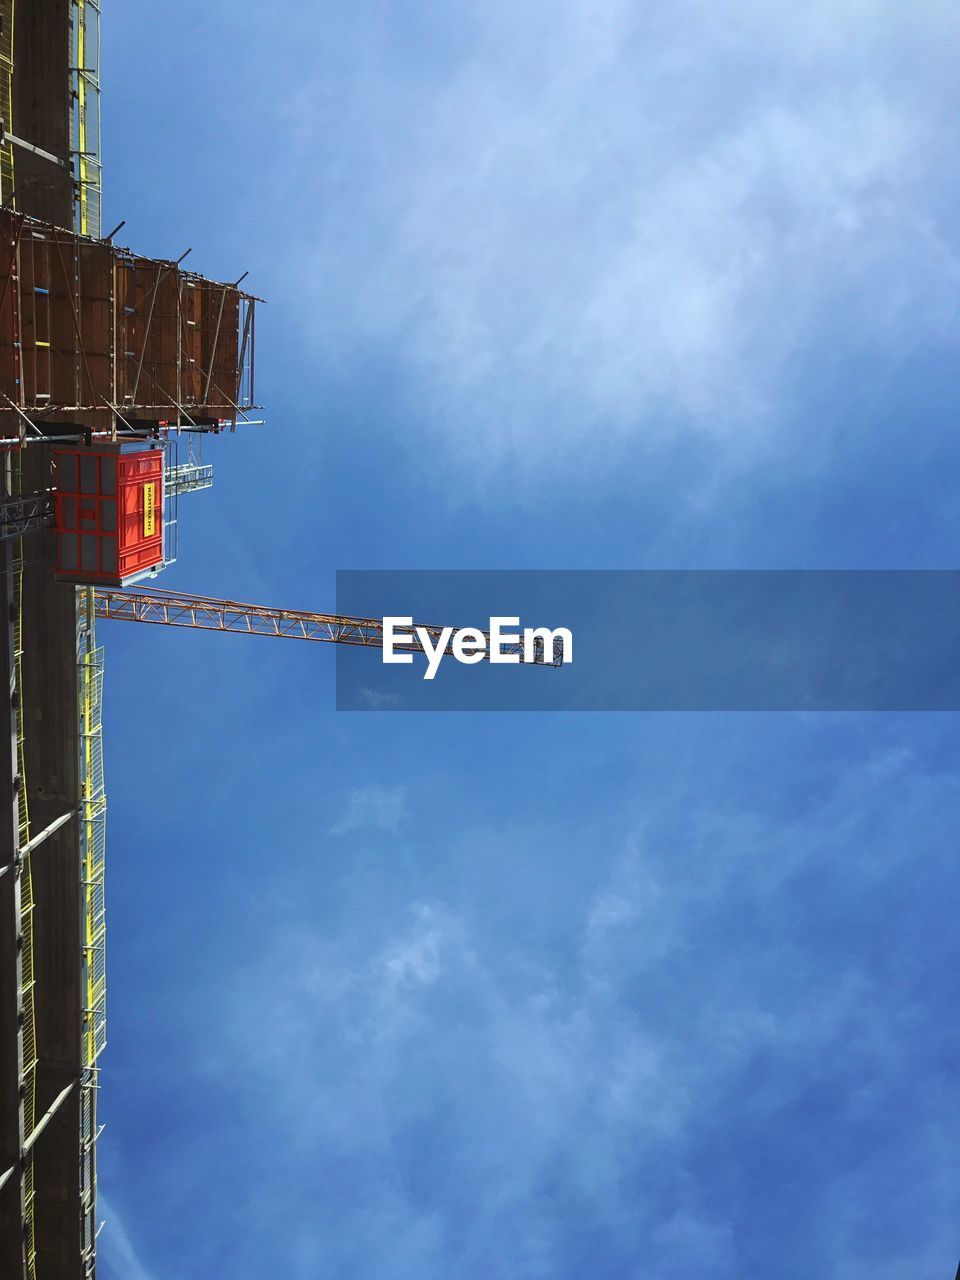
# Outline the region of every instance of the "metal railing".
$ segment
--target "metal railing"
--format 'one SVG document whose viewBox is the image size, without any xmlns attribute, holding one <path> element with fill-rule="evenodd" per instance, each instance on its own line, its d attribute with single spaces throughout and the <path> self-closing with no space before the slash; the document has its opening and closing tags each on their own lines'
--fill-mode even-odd
<svg viewBox="0 0 960 1280">
<path fill-rule="evenodd" d="M 13 37 L 14 29 L 14 0 L 0 0 L 0 118 L 3 122 L 5 130 L 9 132 L 12 128 Z M 12 143 L 5 139 L 0 145 L 0 204 L 11 201 L 14 190 L 14 160 Z"/>
<path fill-rule="evenodd" d="M 81 234 L 95 236 L 101 235 L 101 160 L 99 63 L 100 59 L 100 8 L 96 0 L 71 0 L 71 151 L 74 162 L 77 207 L 76 228 Z"/>
<path fill-rule="evenodd" d="M 15 538 L 21 538 L 25 534 L 51 525 L 53 521 L 53 490 L 0 497 L 0 541 Z"/>
<path fill-rule="evenodd" d="M 36 1124 L 36 1087 L 38 1056 L 35 1003 L 34 928 L 34 900 L 30 851 L 30 826 L 26 779 L 23 704 L 21 696 L 15 698 L 15 711 L 19 784 L 17 792 L 18 842 L 22 858 L 19 873 L 21 941 L 20 952 L 20 1005 L 22 1036 L 22 1066 L 23 1132 L 25 1137 L 33 1135 Z M 24 1257 L 27 1280 L 36 1280 L 36 1250 L 34 1158 L 32 1149 L 24 1156 L 22 1206 L 24 1233 Z M 23 579 L 23 545 L 21 536 L 14 550 L 13 560 L 14 638 L 14 679 L 17 692 L 23 689 L 22 662 L 24 643 L 22 619 Z M 19 493 L 21 479 L 19 458 L 12 468 L 13 488 Z"/>
<path fill-rule="evenodd" d="M 210 488 L 213 484 L 213 464 L 193 462 L 167 466 L 165 474 L 165 496 L 176 496 Z"/>
<path fill-rule="evenodd" d="M 85 644 L 92 636 L 86 628 L 80 642 L 78 663 L 80 714 L 80 816 L 82 863 L 83 936 L 82 943 L 83 966 L 82 1061 L 80 1118 L 81 1242 L 86 1273 L 92 1276 L 95 1263 L 97 1174 L 96 1169 L 98 1059 L 106 1044 L 105 863 L 106 803 L 103 769 L 102 723 L 103 650 Z M 86 614 L 86 591 L 79 592 Z"/>
<path fill-rule="evenodd" d="M 97 1141 L 101 1130 L 97 1123 L 98 1059 L 106 1043 L 105 918 L 104 890 L 106 806 L 103 772 L 101 713 L 103 674 L 103 650 L 97 647 L 92 588 L 78 588 L 76 598 L 80 763 L 80 866 L 83 913 L 83 962 L 82 1063 L 80 1102 L 80 1143 L 81 1251 L 84 1276 L 92 1280 L 96 1269 Z M 71 70 L 71 150 L 76 184 L 75 231 L 98 238 L 102 233 L 100 102 L 100 7 L 96 0 L 71 0 L 72 65 Z"/>
</svg>

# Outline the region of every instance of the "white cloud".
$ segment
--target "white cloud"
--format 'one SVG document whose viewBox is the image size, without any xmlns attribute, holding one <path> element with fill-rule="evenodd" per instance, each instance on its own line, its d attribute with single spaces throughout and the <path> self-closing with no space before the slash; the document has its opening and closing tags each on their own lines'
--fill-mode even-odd
<svg viewBox="0 0 960 1280">
<path fill-rule="evenodd" d="M 403 1259 L 390 1274 L 549 1276 L 579 1273 L 569 1250 L 582 1232 L 602 1241 L 605 1259 L 646 1257 L 654 1280 L 671 1280 L 698 1265 L 707 1277 L 743 1274 L 745 1248 L 773 1248 L 761 1231 L 768 1196 L 803 1222 L 802 1250 L 831 1273 L 854 1275 L 867 1266 L 861 1224 L 874 1210 L 891 1155 L 874 1128 L 910 1079 L 925 1012 L 918 996 L 917 920 L 908 889 L 922 864 L 928 875 L 947 858 L 957 788 L 952 778 L 926 774 L 902 751 L 877 751 L 807 806 L 803 823 L 765 818 L 713 800 L 699 806 L 686 795 L 667 798 L 622 851 L 596 850 L 603 868 L 564 940 L 546 956 L 522 930 L 502 932 L 468 901 L 414 900 L 402 911 L 377 905 L 331 932 L 283 929 L 265 962 L 239 974 L 233 1017 L 213 1041 L 226 1061 L 244 1061 L 259 1119 L 288 1153 L 298 1187 L 321 1186 L 331 1166 L 350 1179 L 356 1201 L 347 1220 L 303 1220 L 301 1256 L 332 1250 L 327 1268 L 381 1269 L 381 1252 Z M 933 1203 L 945 1195 L 950 1161 L 938 1136 L 943 1111 L 931 1095 L 894 1140 Z M 520 848 L 511 899 L 549 892 Z M 903 1269 L 932 1257 L 932 1246 L 897 1236 Z M 897 798 L 881 823 L 877 807 L 890 794 Z"/>
<path fill-rule="evenodd" d="M 119 1215 L 113 1201 L 100 1190 L 98 1201 L 99 1214 L 105 1225 L 98 1242 L 98 1267 L 109 1280 L 112 1276 L 117 1280 L 153 1280 L 153 1276 L 141 1262 L 128 1229 Z"/>
<path fill-rule="evenodd" d="M 406 817 L 405 794 L 403 788 L 371 785 L 352 790 L 349 795 L 345 812 L 330 829 L 331 835 L 344 835 L 359 830 L 369 829 L 395 832 Z"/>
<path fill-rule="evenodd" d="M 396 709 L 401 705 L 402 700 L 398 695 L 377 690 L 367 687 L 360 687 L 359 694 L 365 706 L 375 710 Z"/>
<path fill-rule="evenodd" d="M 390 945 L 381 958 L 380 964 L 390 989 L 394 992 L 398 989 L 429 985 L 436 981 L 440 973 L 440 953 L 445 937 L 445 921 L 435 908 L 425 904 L 419 904 L 416 908 L 416 923 L 409 934 Z"/>
<path fill-rule="evenodd" d="M 531 457 L 637 435 L 656 438 L 681 420 L 719 438 L 760 441 L 773 427 L 797 361 L 833 342 L 883 358 L 948 332 L 957 312 L 958 255 L 942 163 L 953 154 L 946 111 L 960 36 L 949 8 L 934 0 L 904 8 L 870 0 L 824 0 L 801 8 L 753 2 L 716 7 L 677 0 L 644 13 L 620 0 L 467 7 L 460 50 L 415 78 L 380 39 L 344 108 L 345 131 L 323 142 L 321 182 L 290 198 L 323 205 L 320 235 L 313 217 L 295 285 L 310 306 L 318 354 L 345 353 L 369 340 L 387 344 L 415 374 L 428 416 L 467 454 Z M 317 116 L 309 91 L 297 101 L 306 118 Z M 337 175 L 335 201 L 322 185 Z M 302 261 L 311 263 L 313 285 L 302 277 Z"/>
</svg>

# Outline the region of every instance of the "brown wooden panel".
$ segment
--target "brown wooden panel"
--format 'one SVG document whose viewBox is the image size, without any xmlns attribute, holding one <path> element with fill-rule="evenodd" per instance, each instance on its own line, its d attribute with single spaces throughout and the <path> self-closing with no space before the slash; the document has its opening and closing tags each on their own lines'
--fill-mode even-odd
<svg viewBox="0 0 960 1280">
<path fill-rule="evenodd" d="M 50 296 L 53 343 L 52 382 L 52 403 L 56 405 L 73 405 L 79 403 L 81 388 L 79 349 L 77 329 L 71 298 L 75 286 L 76 266 L 76 238 L 63 233 L 56 246 Z"/>
<path fill-rule="evenodd" d="M 153 366 L 151 372 L 151 381 L 154 404 L 167 406 L 167 415 L 175 413 L 179 343 L 179 273 L 172 269 L 165 272 L 162 278 L 157 299 L 154 324 Z"/>
<path fill-rule="evenodd" d="M 77 237 L 75 303 L 79 319 L 80 339 L 79 364 L 81 403 L 85 405 L 100 405 L 114 402 L 113 368 L 113 250 L 106 244 Z"/>
<path fill-rule="evenodd" d="M 19 353 L 15 343 L 18 325 L 18 300 L 17 273 L 19 230 L 20 222 L 9 210 L 0 210 L 0 392 L 19 404 Z M 7 435 L 19 434 L 13 411 L 8 411 L 0 421 L 0 431 Z M 6 402 L 2 400 L 0 407 L 7 409 Z"/>
<path fill-rule="evenodd" d="M 0 290 L 7 289 L 0 306 L 0 389 L 17 403 L 47 413 L 107 411 L 110 405 L 161 421 L 175 415 L 177 403 L 190 413 L 231 418 L 239 396 L 238 373 L 240 296 L 236 288 L 180 272 L 173 263 L 141 258 L 108 244 L 28 219 L 23 224 L 12 273 L 10 249 L 19 223 L 15 215 L 0 210 Z M 0 404 L 0 431 L 15 428 Z"/>
</svg>

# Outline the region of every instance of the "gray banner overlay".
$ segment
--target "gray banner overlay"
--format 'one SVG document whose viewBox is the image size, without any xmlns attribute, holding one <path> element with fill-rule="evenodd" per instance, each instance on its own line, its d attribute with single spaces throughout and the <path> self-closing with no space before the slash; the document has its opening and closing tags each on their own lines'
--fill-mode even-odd
<svg viewBox="0 0 960 1280">
<path fill-rule="evenodd" d="M 423 679 L 428 660 L 418 652 L 410 665 L 384 665 L 381 650 L 337 646 L 336 699 L 341 710 L 909 711 L 960 710 L 960 571 L 340 571 L 337 576 L 337 613 L 365 617 L 412 617 L 415 622 L 488 630 L 493 617 L 519 617 L 519 627 L 568 628 L 572 635 L 572 660 L 562 666 L 461 664 L 450 653 L 437 664 L 434 680 Z"/>
</svg>

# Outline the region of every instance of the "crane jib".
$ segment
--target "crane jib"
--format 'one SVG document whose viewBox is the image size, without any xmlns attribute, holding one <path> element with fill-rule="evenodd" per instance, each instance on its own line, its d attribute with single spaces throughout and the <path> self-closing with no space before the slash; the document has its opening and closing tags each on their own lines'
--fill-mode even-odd
<svg viewBox="0 0 960 1280">
<path fill-rule="evenodd" d="M 263 635 L 383 649 L 387 638 L 392 661 L 408 661 L 414 654 L 425 654 L 428 658 L 449 655 L 464 661 L 462 638 L 467 632 L 486 648 L 470 662 L 490 658 L 490 631 L 415 624 L 410 620 L 371 618 L 278 609 L 222 599 L 165 591 L 133 591 L 101 587 L 94 591 L 94 609 L 97 619 L 136 622 L 239 634 Z M 569 633 L 560 628 L 556 633 L 543 628 L 533 631 L 531 644 L 521 639 L 499 645 L 500 660 L 559 667 L 569 660 Z M 410 623 L 404 633 L 390 627 L 395 621 Z M 551 641 L 549 657 L 544 635 Z"/>
</svg>

